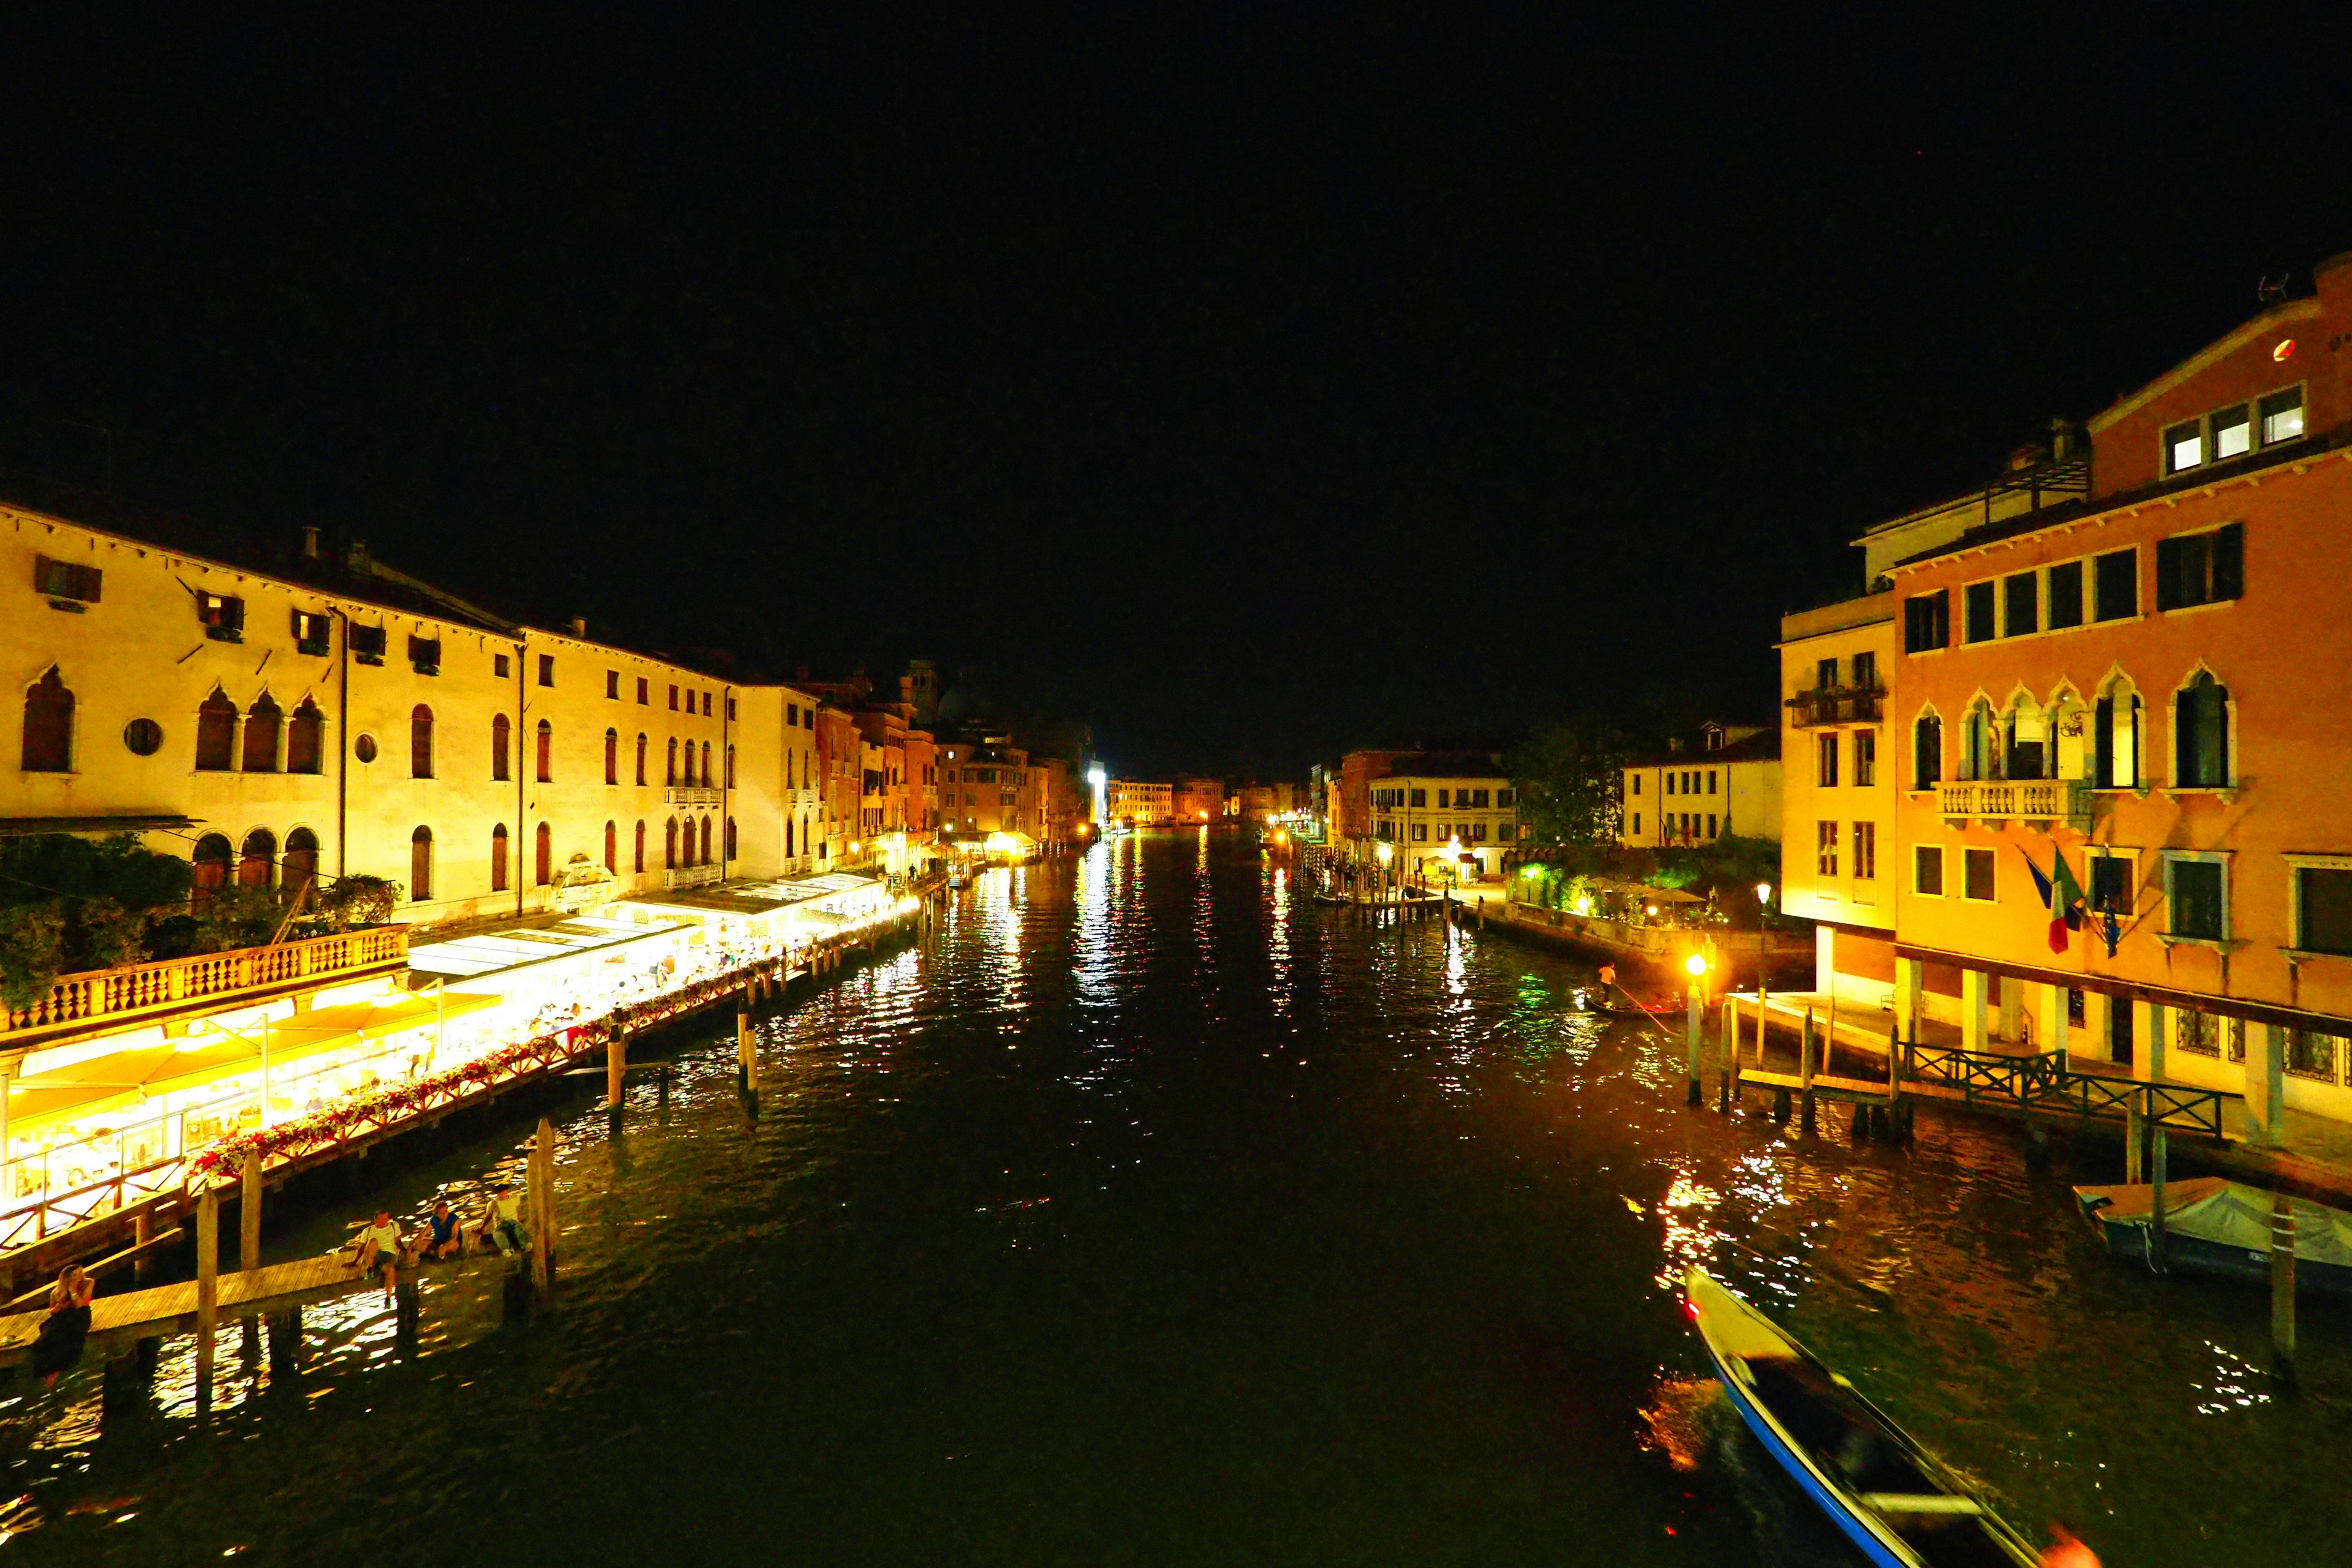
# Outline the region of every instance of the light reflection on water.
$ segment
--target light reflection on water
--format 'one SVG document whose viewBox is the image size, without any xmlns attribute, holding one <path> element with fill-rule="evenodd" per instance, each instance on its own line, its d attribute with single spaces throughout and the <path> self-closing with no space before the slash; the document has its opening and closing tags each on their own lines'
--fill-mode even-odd
<svg viewBox="0 0 2352 1568">
<path fill-rule="evenodd" d="M 1460 1557 L 1496 1562 L 1842 1561 L 1726 1418 L 1675 1300 L 1682 1269 L 1702 1262 L 1761 1303 L 1949 1458 L 1995 1488 L 2021 1527 L 2072 1516 L 2112 1563 L 2207 1563 L 2234 1554 L 2329 1561 L 2341 1311 L 2305 1303 L 2305 1398 L 2275 1400 L 2264 1375 L 2263 1296 L 2112 1265 L 2069 1214 L 2066 1184 L 2112 1174 L 2067 1152 L 2032 1171 L 2007 1130 L 1923 1115 L 1912 1149 L 1849 1148 L 1838 1112 L 1819 1138 L 1683 1106 L 1680 1043 L 1594 1013 L 1590 969 L 1437 922 L 1370 929 L 1316 907 L 1243 836 L 1198 832 L 1111 838 L 1073 859 L 986 873 L 948 903 L 931 948 L 901 950 L 760 1024 L 764 1093 L 754 1117 L 735 1091 L 730 1015 L 683 1049 L 667 1111 L 635 1080 L 619 1142 L 583 1096 L 559 1108 L 562 1285 L 553 1319 L 506 1323 L 496 1273 L 428 1284 L 415 1354 L 371 1295 L 309 1310 L 312 1359 L 283 1389 L 225 1332 L 216 1408 L 199 1429 L 188 1342 L 173 1342 L 135 1413 L 102 1412 L 94 1362 L 49 1394 L 5 1389 L 9 1550 L 64 1562 L 313 1561 L 322 1546 L 374 1562 L 715 1559 L 887 1562 Z M 381 1198 L 408 1214 L 518 1170 L 526 1118 L 489 1137 L 355 1180 L 348 1197 L 272 1243 L 273 1257 L 320 1251 Z M 399 1510 L 461 1522 L 443 1531 L 387 1517 Z"/>
</svg>

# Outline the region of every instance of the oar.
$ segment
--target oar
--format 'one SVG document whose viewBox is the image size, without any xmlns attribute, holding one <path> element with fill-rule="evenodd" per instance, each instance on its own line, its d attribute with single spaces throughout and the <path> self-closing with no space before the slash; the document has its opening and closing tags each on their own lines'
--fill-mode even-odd
<svg viewBox="0 0 2352 1568">
<path fill-rule="evenodd" d="M 1671 1043 L 1670 1039 L 1657 1027 L 1654 1018 L 1648 1008 L 1613 980 L 1609 983 L 1637 1009 L 1653 1033 L 1663 1041 Z"/>
</svg>

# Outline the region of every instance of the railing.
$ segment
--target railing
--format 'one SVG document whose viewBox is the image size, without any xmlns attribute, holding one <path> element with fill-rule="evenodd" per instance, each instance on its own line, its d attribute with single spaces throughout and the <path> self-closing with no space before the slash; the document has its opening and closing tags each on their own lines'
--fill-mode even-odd
<svg viewBox="0 0 2352 1568">
<path fill-rule="evenodd" d="M 1881 719 L 1885 692 L 1875 688 L 1822 688 L 1799 693 L 1786 700 L 1793 727 L 1803 729 L 1835 723 L 1877 723 Z"/>
<path fill-rule="evenodd" d="M 199 955 L 61 976 L 32 1007 L 0 1011 L 0 1048 L 32 1044 L 35 1037 L 165 1012 L 193 1001 L 231 999 L 236 993 L 361 970 L 403 959 L 407 952 L 407 927 L 383 926 L 262 947 Z"/>
<path fill-rule="evenodd" d="M 2087 780 L 1964 781 L 1937 785 L 1940 813 L 1948 818 L 1994 821 L 2063 822 L 2079 827 L 2088 825 L 2093 810 L 2093 787 Z"/>
<path fill-rule="evenodd" d="M 73 1189 L 53 1194 L 45 1191 L 30 1202 L 0 1213 L 0 1252 L 28 1247 L 58 1233 L 157 1198 L 179 1194 L 184 1184 L 186 1161 L 183 1155 L 173 1155 L 133 1170 L 115 1173 Z"/>
<path fill-rule="evenodd" d="M 2086 1117 L 2127 1118 L 2136 1105 L 2147 1122 L 2221 1139 L 2223 1102 L 2243 1097 L 2229 1091 L 2077 1072 L 2066 1068 L 2063 1052 L 2018 1057 L 1913 1043 L 1903 1046 L 1905 1076 L 1959 1089 L 1964 1104 L 1996 1101 L 2020 1110 L 2070 1112 Z"/>
<path fill-rule="evenodd" d="M 665 887 L 668 889 L 687 888 L 717 882 L 721 879 L 721 868 L 716 865 L 674 868 L 665 871 Z"/>
<path fill-rule="evenodd" d="M 718 788 L 671 786 L 665 790 L 665 804 L 676 805 L 716 806 L 721 804 L 722 792 Z"/>
</svg>

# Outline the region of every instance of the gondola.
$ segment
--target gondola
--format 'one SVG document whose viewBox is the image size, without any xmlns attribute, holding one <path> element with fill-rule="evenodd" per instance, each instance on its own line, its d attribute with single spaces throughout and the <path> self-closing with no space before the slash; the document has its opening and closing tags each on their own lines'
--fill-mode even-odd
<svg viewBox="0 0 2352 1568">
<path fill-rule="evenodd" d="M 1892 1568 L 2033 1568 L 2039 1554 L 1963 1481 L 1791 1337 L 1702 1269 L 1694 1268 L 1685 1278 L 1689 1310 L 1730 1399 L 1757 1437 L 1872 1563 Z"/>
<path fill-rule="evenodd" d="M 2273 1193 L 2217 1176 L 2170 1183 L 2166 1186 L 2164 1258 L 2168 1267 L 2261 1282 L 2270 1279 Z M 2293 1199 L 2298 1289 L 2332 1294 L 2352 1294 L 2352 1214 L 2305 1199 Z M 2074 1187 L 2074 1192 L 2084 1216 L 2116 1257 L 2141 1259 L 2147 1257 L 2155 1188 L 2147 1184 Z"/>
</svg>

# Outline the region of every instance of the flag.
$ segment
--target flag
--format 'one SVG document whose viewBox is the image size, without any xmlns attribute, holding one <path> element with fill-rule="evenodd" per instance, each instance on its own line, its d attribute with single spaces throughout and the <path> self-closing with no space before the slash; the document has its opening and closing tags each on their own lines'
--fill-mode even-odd
<svg viewBox="0 0 2352 1568">
<path fill-rule="evenodd" d="M 2082 929 L 2088 898 L 2064 861 L 2063 850 L 2053 846 L 2053 913 L 2062 913 L 2069 931 Z"/>
<path fill-rule="evenodd" d="M 2051 879 L 2043 873 L 2021 844 L 2019 852 L 2026 860 L 2039 896 L 2046 908 L 2052 907 L 2053 885 Z"/>
<path fill-rule="evenodd" d="M 2103 915 L 2102 935 L 2105 942 L 2107 958 L 2116 958 L 2120 933 L 2119 921 L 2111 893 L 2102 900 L 2101 908 Z"/>
</svg>

